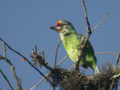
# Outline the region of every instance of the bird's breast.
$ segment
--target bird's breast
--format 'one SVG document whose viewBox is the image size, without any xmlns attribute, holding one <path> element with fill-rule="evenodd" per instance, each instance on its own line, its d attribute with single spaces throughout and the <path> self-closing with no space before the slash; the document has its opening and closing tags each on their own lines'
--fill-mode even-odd
<svg viewBox="0 0 120 90">
<path fill-rule="evenodd" d="M 72 36 L 74 37 L 64 37 L 63 41 L 62 39 L 64 47 L 67 53 L 70 58 L 71 60 L 72 58 L 72 61 L 76 62 L 78 59 L 79 54 L 80 54 L 78 49 L 79 45 L 80 42 L 78 41 L 76 37 Z M 79 43 L 78 44 L 78 42 L 79 42 Z"/>
</svg>

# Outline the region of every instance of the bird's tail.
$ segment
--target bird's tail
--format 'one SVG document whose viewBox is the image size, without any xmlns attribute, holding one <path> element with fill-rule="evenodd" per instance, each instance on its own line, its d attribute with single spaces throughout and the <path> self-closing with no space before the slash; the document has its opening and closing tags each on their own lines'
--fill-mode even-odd
<svg viewBox="0 0 120 90">
<path fill-rule="evenodd" d="M 95 74 L 98 74 L 100 72 L 97 66 L 95 68 Z"/>
</svg>

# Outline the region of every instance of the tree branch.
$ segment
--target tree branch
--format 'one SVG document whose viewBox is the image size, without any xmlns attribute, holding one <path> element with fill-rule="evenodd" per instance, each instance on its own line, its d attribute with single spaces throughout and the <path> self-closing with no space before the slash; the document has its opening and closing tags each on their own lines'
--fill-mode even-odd
<svg viewBox="0 0 120 90">
<path fill-rule="evenodd" d="M 3 56 L 6 57 L 6 46 L 4 41 L 2 42 L 3 46 Z"/>
<path fill-rule="evenodd" d="M 0 72 L 3 77 L 6 81 L 11 89 L 11 90 L 15 90 L 14 89 L 11 84 L 7 77 L 0 68 Z"/>
<path fill-rule="evenodd" d="M 6 57 L 0 55 L 0 59 L 2 59 L 6 61 L 6 63 L 8 63 L 9 64 L 14 77 L 16 81 L 17 85 L 19 89 L 20 90 L 22 90 L 22 87 L 19 77 L 16 75 L 15 68 L 10 60 Z"/>
<path fill-rule="evenodd" d="M 18 55 L 25 59 L 28 64 L 33 68 L 42 76 L 52 85 L 54 84 L 43 74 L 43 73 L 30 62 L 29 59 L 28 59 L 23 55 L 19 52 L 14 49 L 9 45 L 1 38 L 0 37 L 0 41 L 4 42 L 5 44 L 8 48 L 9 49 Z"/>
<path fill-rule="evenodd" d="M 79 65 L 80 61 L 83 56 L 84 48 L 86 47 L 88 40 L 89 39 L 92 32 L 91 31 L 90 23 L 89 22 L 87 12 L 85 1 L 86 0 L 81 0 L 82 6 L 83 8 L 85 21 L 87 29 L 87 34 L 86 39 L 84 36 L 81 40 L 80 53 L 79 59 L 78 60 L 75 66 L 75 70 L 79 70 Z"/>
<path fill-rule="evenodd" d="M 41 79 L 41 80 L 32 86 L 33 87 L 29 89 L 31 90 L 34 90 L 36 88 L 46 79 L 44 78 Z M 48 73 L 44 76 L 48 77 L 49 73 Z"/>
<path fill-rule="evenodd" d="M 59 49 L 61 42 L 60 40 L 59 43 L 57 45 L 55 53 L 54 62 L 54 68 L 56 68 L 56 63 L 58 55 Z"/>
</svg>

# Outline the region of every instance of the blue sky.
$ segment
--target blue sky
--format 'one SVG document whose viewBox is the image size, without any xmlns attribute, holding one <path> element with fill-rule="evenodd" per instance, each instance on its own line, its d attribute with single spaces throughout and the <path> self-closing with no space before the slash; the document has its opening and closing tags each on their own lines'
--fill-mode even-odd
<svg viewBox="0 0 120 90">
<path fill-rule="evenodd" d="M 56 21 L 60 19 L 65 19 L 73 23 L 78 32 L 85 34 L 85 23 L 83 17 L 83 11 L 81 7 L 80 0 L 0 0 L 0 37 L 7 41 L 10 45 L 30 59 L 30 55 L 31 51 L 36 43 L 41 51 L 42 47 L 45 51 L 46 59 L 51 66 L 53 65 L 53 58 L 55 51 L 56 46 L 58 41 L 59 41 L 59 37 L 57 33 L 53 32 L 49 27 L 53 25 L 55 25 Z M 87 2 L 87 6 L 89 18 L 92 27 L 99 22 L 106 13 L 110 13 L 111 14 L 105 22 L 94 32 L 93 33 L 90 39 L 91 42 L 95 50 L 95 52 L 112 51 L 116 52 L 120 51 L 120 44 L 119 40 L 120 36 L 120 29 L 119 25 L 120 17 L 119 19 L 120 13 L 119 11 L 120 5 L 119 6 L 120 1 L 118 0 L 86 0 Z M 20 57 L 15 55 L 12 51 L 8 51 L 8 56 L 16 67 L 16 71 L 18 75 L 21 79 L 23 87 L 28 89 L 30 88 L 37 82 L 42 78 L 37 72 L 26 63 L 22 62 Z M 98 66 L 101 67 L 106 61 L 110 61 L 113 65 L 116 57 L 116 55 L 97 55 L 98 62 Z M 7 74 L 9 75 L 9 79 L 13 84 L 16 88 L 16 85 L 13 79 L 13 77 L 9 67 L 6 63 L 2 62 L 0 63 L 0 68 Z M 44 81 L 36 90 L 50 90 L 50 85 L 48 84 Z M 0 87 L 4 90 L 10 90 L 10 89 L 7 84 L 2 77 L 1 79 L 0 77 Z M 58 61 L 66 54 L 62 46 L 61 45 Z M 66 68 L 71 66 L 72 62 L 68 60 L 66 60 L 64 64 L 60 66 Z M 44 69 L 40 69 L 45 73 L 49 72 Z M 88 73 L 92 72 L 89 69 Z"/>
</svg>

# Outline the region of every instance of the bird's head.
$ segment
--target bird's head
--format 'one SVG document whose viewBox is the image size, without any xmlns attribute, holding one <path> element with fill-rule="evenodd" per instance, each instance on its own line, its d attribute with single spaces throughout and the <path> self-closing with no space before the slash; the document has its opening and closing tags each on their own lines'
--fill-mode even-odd
<svg viewBox="0 0 120 90">
<path fill-rule="evenodd" d="M 53 30 L 54 30 L 60 34 L 60 35 L 65 36 L 69 35 L 76 32 L 72 24 L 69 22 L 65 20 L 58 20 L 55 26 L 53 26 L 49 27 Z"/>
</svg>

